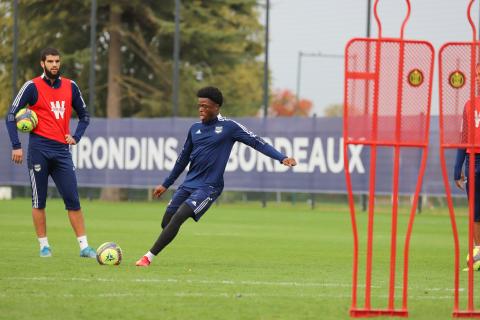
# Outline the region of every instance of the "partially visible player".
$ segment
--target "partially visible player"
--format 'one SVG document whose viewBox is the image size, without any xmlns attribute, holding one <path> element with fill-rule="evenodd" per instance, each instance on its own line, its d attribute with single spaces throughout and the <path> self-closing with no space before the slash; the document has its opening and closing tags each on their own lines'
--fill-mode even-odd
<svg viewBox="0 0 480 320">
<path fill-rule="evenodd" d="M 242 125 L 232 120 L 223 117 L 218 113 L 223 102 L 223 96 L 219 89 L 212 87 L 206 87 L 199 90 L 197 94 L 199 115 L 201 122 L 194 123 L 188 132 L 186 141 L 172 171 L 162 184 L 157 186 L 152 193 L 156 197 L 160 197 L 171 186 L 190 162 L 189 170 L 184 181 L 175 192 L 167 207 L 161 224 L 163 229 L 155 243 L 145 255 L 137 261 L 135 265 L 144 267 L 149 266 L 154 257 L 160 253 L 176 236 L 182 224 L 189 218 L 199 221 L 212 204 L 222 192 L 224 185 L 223 175 L 234 143 L 238 141 L 251 147 L 289 167 L 296 165 L 296 160 L 284 155 Z"/>
<path fill-rule="evenodd" d="M 38 117 L 38 126 L 30 133 L 27 157 L 27 161 L 32 191 L 32 212 L 33 222 L 40 246 L 40 257 L 50 257 L 52 253 L 47 236 L 45 209 L 48 185 L 48 177 L 51 176 L 64 201 L 69 218 L 79 244 L 81 257 L 96 258 L 96 251 L 88 243 L 84 223 L 84 219 L 79 200 L 75 170 L 69 146 L 77 144 L 84 133 L 89 123 L 89 115 L 79 88 L 74 81 L 60 76 L 60 67 L 61 63 L 59 50 L 52 48 L 47 48 L 41 51 L 40 64 L 43 70 L 43 74 L 25 83 L 14 100 L 6 117 L 6 123 L 12 146 L 12 161 L 16 164 L 21 164 L 24 158 L 15 123 L 15 114 L 22 108 L 28 105 L 31 110 L 35 111 Z M 71 136 L 69 127 L 72 109 L 76 110 L 79 120 L 75 133 Z"/>
<path fill-rule="evenodd" d="M 465 156 L 475 151 L 475 175 L 474 198 L 475 202 L 474 207 L 474 234 L 473 234 L 475 249 L 476 252 L 480 252 L 480 148 L 472 149 L 473 148 L 461 149 L 457 149 L 457 153 L 454 170 L 454 178 L 456 186 L 462 190 L 466 189 L 467 197 L 470 195 L 468 191 L 471 186 L 469 182 L 474 179 L 466 179 L 468 176 L 470 162 L 468 157 Z M 476 71 L 477 97 L 476 96 L 473 105 L 469 99 L 465 105 L 463 113 L 462 130 L 462 143 L 468 143 L 469 127 L 468 128 L 470 113 L 473 112 L 475 117 L 473 119 L 475 135 L 475 141 L 480 142 L 480 121 L 477 121 L 475 114 L 480 114 L 480 98 L 478 95 L 480 88 L 480 64 L 477 64 Z M 462 171 L 462 168 L 465 161 L 465 175 Z M 480 260 L 480 255 L 474 257 L 475 260 Z M 465 184 L 467 188 L 463 188 Z"/>
</svg>

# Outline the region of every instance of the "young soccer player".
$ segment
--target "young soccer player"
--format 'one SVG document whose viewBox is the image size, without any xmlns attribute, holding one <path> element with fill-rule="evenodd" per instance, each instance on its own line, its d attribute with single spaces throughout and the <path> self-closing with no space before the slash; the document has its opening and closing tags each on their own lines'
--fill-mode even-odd
<svg viewBox="0 0 480 320">
<path fill-rule="evenodd" d="M 174 182 L 190 162 L 189 170 L 184 181 L 176 191 L 166 209 L 162 222 L 163 229 L 158 238 L 149 251 L 136 262 L 137 266 L 145 267 L 150 265 L 154 257 L 160 253 L 176 236 L 181 226 L 187 219 L 191 218 L 198 222 L 221 193 L 224 185 L 223 176 L 232 147 L 237 140 L 280 162 L 286 166 L 296 166 L 296 160 L 284 155 L 239 123 L 221 116 L 219 110 L 223 103 L 223 96 L 220 90 L 214 87 L 204 87 L 197 92 L 199 117 L 201 121 L 192 125 L 188 132 L 186 141 L 171 173 L 163 182 L 154 189 L 153 193 L 155 197 L 160 197 Z"/>
</svg>

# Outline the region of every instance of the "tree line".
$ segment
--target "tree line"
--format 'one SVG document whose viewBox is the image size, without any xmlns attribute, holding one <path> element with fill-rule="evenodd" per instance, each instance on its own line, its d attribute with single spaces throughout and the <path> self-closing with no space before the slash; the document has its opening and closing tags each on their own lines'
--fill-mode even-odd
<svg viewBox="0 0 480 320">
<path fill-rule="evenodd" d="M 97 15 L 96 52 L 95 117 L 172 117 L 172 93 L 174 22 L 175 0 L 98 0 Z M 225 113 L 229 116 L 251 116 L 257 114 L 262 104 L 263 62 L 263 28 L 258 17 L 262 9 L 255 0 L 191 0 L 182 2 L 180 18 L 180 61 L 179 116 L 197 116 L 195 92 L 201 87 L 211 85 L 221 88 L 225 96 Z M 18 49 L 17 89 L 26 81 L 41 74 L 39 53 L 42 48 L 49 46 L 59 49 L 62 54 L 62 74 L 76 81 L 82 90 L 85 102 L 89 100 L 89 89 L 88 84 L 91 52 L 90 43 L 90 1 L 79 1 L 19 0 L 18 11 L 19 32 Z M 12 88 L 13 6 L 12 1 L 0 0 L 0 115 L 5 115 L 12 100 Z"/>
</svg>

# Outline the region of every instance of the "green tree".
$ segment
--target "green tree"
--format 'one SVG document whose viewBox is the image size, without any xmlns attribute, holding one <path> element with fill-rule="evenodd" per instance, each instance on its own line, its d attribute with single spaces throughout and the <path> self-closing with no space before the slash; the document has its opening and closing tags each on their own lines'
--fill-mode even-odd
<svg viewBox="0 0 480 320">
<path fill-rule="evenodd" d="M 97 73 L 95 109 L 97 116 L 108 116 L 109 96 L 117 100 L 118 116 L 132 116 L 147 117 L 172 115 L 171 104 L 173 63 L 172 59 L 174 27 L 174 1 L 136 0 L 99 0 L 98 6 L 97 45 L 97 63 L 95 67 Z M 181 12 L 181 37 L 180 116 L 196 116 L 195 101 L 195 91 L 203 85 L 217 85 L 225 92 L 228 115 L 254 115 L 261 105 L 262 65 L 257 58 L 262 52 L 262 30 L 256 1 L 250 0 L 206 1 L 183 1 Z M 19 4 L 19 20 L 20 24 L 18 86 L 41 72 L 38 55 L 40 50 L 47 45 L 56 47 L 63 53 L 63 74 L 76 80 L 88 102 L 88 76 L 90 56 L 89 40 L 90 22 L 90 1 L 72 1 L 24 0 Z M 0 0 L 0 47 L 0 89 L 4 92 L 11 92 L 12 10 L 10 1 Z M 4 114 L 12 96 L 2 95 L 0 114 Z M 113 27 L 111 17 L 112 7 L 118 15 L 117 25 Z M 112 67 L 120 65 L 112 79 Z M 115 30 L 119 36 L 117 44 L 111 41 L 115 39 Z M 204 76 L 199 78 L 201 72 Z"/>
<path fill-rule="evenodd" d="M 86 8 L 80 3 L 74 6 L 72 2 L 34 1 L 22 1 L 19 5 L 19 25 L 17 87 L 18 89 L 27 80 L 41 73 L 39 51 L 48 45 L 57 46 L 63 53 L 64 74 L 77 80 L 84 69 L 85 63 L 88 59 L 88 37 L 84 36 L 88 28 L 88 20 L 83 21 L 82 12 L 88 15 Z M 0 99 L 0 115 L 5 114 L 12 97 L 11 93 L 12 65 L 12 43 L 13 15 L 11 1 L 0 1 L 0 30 L 1 35 L 0 46 L 0 59 L 3 71 L 0 77 L 0 88 L 3 93 Z M 80 13 L 74 15 L 70 12 Z"/>
<path fill-rule="evenodd" d="M 12 43 L 12 36 L 11 38 L 13 19 L 10 18 L 11 10 L 10 2 L 0 2 L 0 45 L 2 49 L 0 53 L 0 88 L 2 93 L 0 96 L 0 114 L 5 114 L 7 108 L 12 98 L 11 78 L 12 72 L 12 55 L 5 55 L 5 50 L 11 53 Z M 6 50 L 7 47 L 11 50 Z"/>
</svg>

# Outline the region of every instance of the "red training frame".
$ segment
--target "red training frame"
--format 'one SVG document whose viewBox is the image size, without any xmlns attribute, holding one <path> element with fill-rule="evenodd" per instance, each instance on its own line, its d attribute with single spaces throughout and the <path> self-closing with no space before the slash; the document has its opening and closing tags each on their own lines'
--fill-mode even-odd
<svg viewBox="0 0 480 320">
<path fill-rule="evenodd" d="M 383 38 L 381 25 L 377 12 L 378 0 L 376 0 L 374 7 L 375 18 L 378 25 L 379 35 L 377 39 L 357 38 L 349 41 L 345 50 L 344 133 L 344 164 L 354 243 L 351 317 L 394 316 L 407 317 L 408 261 L 410 238 L 427 159 L 434 52 L 433 46 L 429 42 L 403 40 L 404 30 L 410 14 L 410 1 L 406 0 L 407 13 L 401 27 L 400 38 Z M 374 209 L 377 151 L 377 147 L 393 147 L 394 153 L 392 187 L 392 214 L 390 268 L 388 306 L 384 309 L 373 309 L 371 303 Z M 352 144 L 370 146 L 370 158 L 369 193 L 367 239 L 365 293 L 365 303 L 362 308 L 357 305 L 359 243 L 351 176 L 349 171 L 348 148 Z M 400 309 L 395 308 L 395 283 L 396 263 L 400 152 L 401 148 L 418 148 L 422 153 L 420 166 L 405 239 L 404 253 L 402 305 Z M 390 100 L 394 101 L 395 108 L 388 108 Z M 393 83 L 394 88 L 387 87 Z"/>
</svg>

